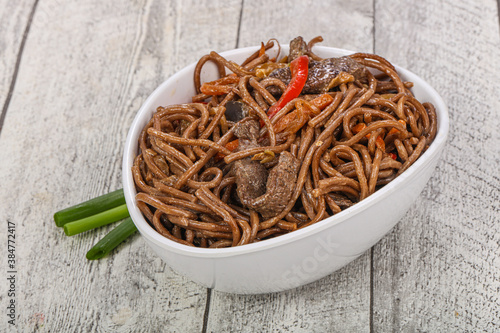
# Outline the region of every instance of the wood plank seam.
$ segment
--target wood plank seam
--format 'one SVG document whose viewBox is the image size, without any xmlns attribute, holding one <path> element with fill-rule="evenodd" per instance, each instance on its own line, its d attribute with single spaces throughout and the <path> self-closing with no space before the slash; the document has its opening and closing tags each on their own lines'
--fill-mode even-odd
<svg viewBox="0 0 500 333">
<path fill-rule="evenodd" d="M 369 327 L 370 333 L 374 332 L 374 273 L 373 275 L 374 269 L 374 252 L 373 248 L 374 247 L 370 248 L 370 275 L 369 279 L 370 283 L 369 298 Z"/>
<path fill-rule="evenodd" d="M 24 31 L 17 56 L 13 74 L 5 102 L 2 109 L 0 116 L 0 136 L 2 131 L 3 125 L 13 92 L 15 86 L 18 73 L 23 52 L 24 48 L 30 29 L 36 9 L 39 0 L 36 0 L 33 5 Z"/>
<path fill-rule="evenodd" d="M 212 290 L 211 288 L 207 288 L 206 304 L 203 319 L 202 333 L 207 333 L 209 315 L 210 309 L 211 298 Z"/>
<path fill-rule="evenodd" d="M 237 33 L 236 39 L 236 43 L 235 48 L 237 48 L 239 47 L 239 43 L 241 28 L 242 16 L 243 14 L 244 0 L 241 0 L 241 3 L 239 17 Z"/>
<path fill-rule="evenodd" d="M 369 281 L 370 284 L 369 289 L 369 329 L 370 333 L 374 332 L 374 250 L 373 246 L 370 250 L 370 258 L 369 262 L 370 266 Z M 372 51 L 375 55 L 376 53 L 376 2 L 377 0 L 373 0 L 372 5 L 372 13 L 373 17 L 372 22 Z"/>
<path fill-rule="evenodd" d="M 207 288 L 206 304 L 203 319 L 202 333 L 206 333 L 208 328 L 208 322 L 210 314 L 210 307 L 212 290 L 211 288 Z M 241 4 L 240 8 L 238 24 L 235 48 L 239 48 L 239 44 L 241 29 L 242 16 L 243 14 L 244 0 L 241 0 Z"/>
<path fill-rule="evenodd" d="M 499 22 L 499 28 L 500 26 L 500 0 L 497 0 L 497 15 Z"/>
</svg>

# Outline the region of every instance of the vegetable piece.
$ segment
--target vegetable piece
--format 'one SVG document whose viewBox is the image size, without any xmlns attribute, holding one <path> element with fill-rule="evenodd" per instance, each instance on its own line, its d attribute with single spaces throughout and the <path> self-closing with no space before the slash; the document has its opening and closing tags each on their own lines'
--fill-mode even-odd
<svg viewBox="0 0 500 333">
<path fill-rule="evenodd" d="M 231 151 L 233 151 L 237 148 L 239 144 L 239 140 L 237 139 L 232 141 L 231 141 L 226 144 L 225 147 L 226 148 Z M 221 152 L 220 152 L 216 154 L 216 159 L 221 160 L 219 159 L 224 159 L 224 158 L 226 155 Z"/>
<path fill-rule="evenodd" d="M 308 68 L 309 60 L 308 56 L 304 55 L 297 58 L 290 63 L 291 80 L 285 91 L 277 102 L 271 106 L 267 112 L 269 118 L 271 118 L 290 101 L 299 96 L 307 80 L 308 74 Z"/>
<path fill-rule="evenodd" d="M 303 109 L 297 108 L 297 117 L 295 121 L 288 126 L 284 132 L 290 134 L 296 133 L 297 132 L 306 124 L 309 119 L 309 117 L 305 112 Z"/>
<path fill-rule="evenodd" d="M 255 68 L 255 73 L 256 77 L 261 78 L 267 77 L 271 73 L 275 70 L 280 68 L 284 68 L 288 65 L 287 64 L 280 61 L 281 62 L 275 63 L 277 62 L 269 62 L 259 65 Z"/>
<path fill-rule="evenodd" d="M 249 108 L 245 103 L 237 101 L 228 101 L 226 104 L 226 108 L 225 113 L 226 119 L 230 121 L 237 122 L 243 119 L 248 116 L 249 112 Z"/>
<path fill-rule="evenodd" d="M 296 109 L 283 117 L 274 125 L 275 133 L 285 132 L 289 134 L 295 133 L 302 128 L 309 119 L 309 116 L 314 116 L 313 110 L 307 106 L 307 102 L 299 101 L 295 102 Z"/>
<path fill-rule="evenodd" d="M 390 128 L 392 129 L 388 132 L 388 136 L 394 134 L 401 132 L 399 130 L 395 128 Z M 401 119 L 399 119 L 398 122 L 399 122 L 406 126 L 406 121 L 405 121 Z"/>
<path fill-rule="evenodd" d="M 385 143 L 382 136 L 380 134 L 375 140 L 375 145 L 380 149 L 385 152 Z M 368 126 L 364 123 L 359 123 L 354 126 L 353 126 L 352 130 L 355 134 L 360 132 Z M 371 135 L 370 133 L 369 133 L 364 136 L 368 139 L 369 139 Z"/>
<path fill-rule="evenodd" d="M 384 152 L 385 152 L 385 143 L 382 136 L 380 134 L 375 140 L 375 145 Z"/>
<path fill-rule="evenodd" d="M 300 100 L 295 103 L 295 107 L 303 113 L 308 116 L 313 117 L 319 114 L 321 110 L 317 110 L 317 109 L 313 107 L 311 103 L 304 100 Z"/>
<path fill-rule="evenodd" d="M 264 55 L 266 50 L 265 46 L 263 42 L 261 42 L 261 47 L 259 51 L 259 57 L 263 56 Z"/>
<path fill-rule="evenodd" d="M 204 83 L 200 88 L 201 93 L 208 95 L 222 95 L 227 94 L 231 91 L 232 87 L 225 85 L 213 85 Z"/>
<path fill-rule="evenodd" d="M 224 146 L 229 150 L 232 151 L 237 148 L 239 144 L 239 140 L 237 139 L 232 141 L 231 141 Z"/>
<path fill-rule="evenodd" d="M 120 189 L 113 192 L 97 197 L 74 206 L 72 206 L 57 212 L 54 215 L 54 220 L 57 227 L 63 227 L 67 223 L 85 218 L 125 204 L 123 189 Z"/>
<path fill-rule="evenodd" d="M 116 227 L 112 230 L 89 250 L 86 255 L 87 260 L 94 260 L 99 259 L 103 257 L 110 252 L 121 243 L 130 236 L 137 231 L 137 229 L 133 222 L 131 218 L 127 218 Z"/>
<path fill-rule="evenodd" d="M 329 94 L 325 93 L 325 94 L 320 95 L 311 100 L 310 103 L 315 106 L 321 110 L 322 110 L 328 106 L 335 99 Z"/>
<path fill-rule="evenodd" d="M 284 131 L 287 127 L 291 126 L 296 120 L 298 116 L 298 114 L 297 110 L 295 110 L 287 114 L 278 120 L 278 121 L 274 126 L 275 133 L 279 133 Z"/>
<path fill-rule="evenodd" d="M 202 84 L 200 88 L 201 93 L 208 95 L 221 95 L 229 93 L 232 89 L 231 84 L 235 84 L 239 81 L 239 77 L 233 74 L 229 74 L 229 75 L 213 81 L 207 82 Z"/>
<path fill-rule="evenodd" d="M 261 164 L 267 163 L 273 161 L 275 157 L 275 153 L 273 151 L 269 150 L 265 150 L 264 152 L 258 153 L 254 155 L 251 159 L 252 161 L 256 160 L 260 161 Z"/>
<path fill-rule="evenodd" d="M 333 88 L 339 86 L 340 84 L 352 82 L 355 80 L 355 77 L 351 74 L 341 71 L 338 75 L 333 78 L 328 85 L 324 89 L 324 91 L 328 91 Z"/>
<path fill-rule="evenodd" d="M 71 236 L 102 226 L 121 220 L 129 216 L 126 204 L 119 206 L 97 214 L 90 216 L 71 222 L 64 224 L 64 231 L 66 235 Z"/>
</svg>

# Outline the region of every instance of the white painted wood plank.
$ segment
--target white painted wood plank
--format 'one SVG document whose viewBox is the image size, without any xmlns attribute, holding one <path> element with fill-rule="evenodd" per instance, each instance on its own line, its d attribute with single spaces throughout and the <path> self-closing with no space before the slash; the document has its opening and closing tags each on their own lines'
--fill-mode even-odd
<svg viewBox="0 0 500 333">
<path fill-rule="evenodd" d="M 52 214 L 57 210 L 121 187 L 121 163 L 123 146 L 129 125 L 141 104 L 157 85 L 177 70 L 198 58 L 211 49 L 228 49 L 235 46 L 241 2 L 150 1 L 116 2 L 64 2 L 47 0 L 40 3 L 44 15 L 35 14 L 33 28 L 29 34 L 17 83 L 0 139 L 0 219 L 4 229 L 7 220 L 16 223 L 18 269 L 17 320 L 19 331 L 84 332 L 159 332 L 165 330 L 197 332 L 202 329 L 207 290 L 174 273 L 147 248 L 140 237 L 127 241 L 111 257 L 95 262 L 87 262 L 85 252 L 105 234 L 106 228 L 70 238 L 54 225 Z M 1 283 L 2 307 L 7 299 L 5 289 L 6 283 Z M 5 331 L 7 323 L 3 318 L 0 322 L 0 331 Z M 1 234 L 2 243 L 7 244 L 3 228 Z"/>
<path fill-rule="evenodd" d="M 321 280 L 301 288 L 274 294 L 247 296 L 230 295 L 218 292 L 212 292 L 207 332 L 289 332 L 368 332 L 370 319 L 370 252 L 364 255 L 341 270 Z M 373 45 L 372 30 L 372 3 L 366 1 L 332 2 L 282 1 L 253 1 L 244 3 L 240 30 L 239 47 L 257 45 L 274 37 L 284 44 L 288 44 L 290 40 L 299 35 L 308 40 L 321 34 L 325 40 L 322 45 L 365 51 L 371 51 Z"/>
<path fill-rule="evenodd" d="M 442 94 L 449 107 L 451 126 L 449 141 L 441 162 L 422 195 L 395 230 L 374 248 L 374 332 L 500 332 L 500 223 L 500 179 L 498 170 L 500 151 L 499 121 L 500 103 L 498 98 L 500 70 L 500 44 L 498 10 L 496 1 L 408 1 L 398 2 L 381 0 L 376 2 L 376 52 L 422 76 Z"/>
<path fill-rule="evenodd" d="M 334 274 L 306 286 L 279 293 L 256 295 L 233 295 L 217 292 L 212 292 L 208 325 L 208 332 L 369 332 L 370 310 L 370 253 L 368 252 Z"/>
<path fill-rule="evenodd" d="M 270 38 L 276 38 L 282 43 L 286 44 L 295 37 L 301 36 L 307 41 L 319 35 L 325 39 L 320 45 L 341 48 L 363 52 L 373 52 L 373 2 L 360 0 L 350 1 L 275 1 L 271 2 L 259 0 L 260 1 L 245 1 L 242 16 L 242 23 L 240 29 L 239 47 L 259 45 L 261 41 L 266 41 Z"/>
<path fill-rule="evenodd" d="M 0 115 L 5 104 L 8 100 L 9 91 L 11 88 L 12 82 L 15 75 L 15 70 L 24 33 L 35 1 L 14 2 L 6 0 L 1 0 L 0 3 L 0 88 Z M 0 121 L 0 129 L 1 127 L 1 119 Z"/>
<path fill-rule="evenodd" d="M 211 50 L 224 50 L 236 46 L 240 1 L 188 3 L 183 1 L 118 3 L 64 3 L 54 0 L 39 3 L 0 140 L 0 222 L 16 222 L 18 239 L 18 322 L 20 331 L 201 331 L 207 291 L 170 271 L 137 237 L 123 244 L 115 255 L 98 262 L 89 263 L 83 258 L 89 247 L 105 234 L 104 229 L 69 239 L 53 226 L 53 211 L 120 187 L 121 152 L 126 132 L 136 110 L 154 87 L 172 73 Z M 498 331 L 500 277 L 498 207 L 499 180 L 497 169 L 499 152 L 498 119 L 499 35 L 495 1 L 477 2 L 377 3 L 376 52 L 424 77 L 444 95 L 450 106 L 453 133 L 441 164 L 420 199 L 395 230 L 375 247 L 373 331 Z M 283 293 L 255 296 L 234 296 L 213 292 L 210 305 L 208 331 L 369 331 L 369 305 L 370 255 L 366 254 L 342 270 L 308 286 Z M 337 3 L 280 2 L 245 2 L 238 46 L 254 45 L 272 36 L 286 41 L 301 33 L 306 39 L 321 34 L 331 46 L 367 51 L 372 51 L 372 5 L 361 1 Z M 27 11 L 7 11 L 1 24 L 22 32 L 9 22 L 25 21 Z M 6 306 L 6 284 L 0 284 L 0 302 Z M 12 51 L 19 40 L 2 36 Z M 1 229 L 0 242 L 6 244 L 5 231 Z M 6 322 L 1 320 L 0 331 L 5 331 Z"/>
</svg>

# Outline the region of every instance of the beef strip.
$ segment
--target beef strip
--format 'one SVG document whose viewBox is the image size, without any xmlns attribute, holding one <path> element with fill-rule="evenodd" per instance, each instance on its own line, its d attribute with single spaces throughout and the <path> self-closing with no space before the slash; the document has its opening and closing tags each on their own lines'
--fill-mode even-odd
<svg viewBox="0 0 500 333">
<path fill-rule="evenodd" d="M 263 195 L 266 191 L 266 184 L 268 177 L 268 171 L 264 166 L 257 161 L 253 161 L 249 158 L 245 158 L 234 162 L 233 167 L 233 172 L 236 178 L 236 183 L 237 185 L 236 192 L 241 203 L 248 207 L 254 199 Z"/>
<path fill-rule="evenodd" d="M 236 178 L 236 193 L 240 202 L 245 206 L 258 212 L 266 219 L 273 217 L 280 213 L 288 203 L 293 193 L 297 179 L 297 175 L 300 165 L 299 161 L 289 152 L 284 151 L 279 156 L 277 164 L 268 172 L 264 165 L 249 158 L 242 159 L 234 162 L 230 170 Z M 259 124 L 257 120 L 250 118 L 246 118 L 235 124 L 234 134 L 238 137 L 239 143 L 237 151 L 258 147 Z"/>
<path fill-rule="evenodd" d="M 245 103 L 241 101 L 228 101 L 226 104 L 225 116 L 228 121 L 237 122 L 243 119 L 249 115 L 250 113 L 250 106 L 249 106 Z"/>
<path fill-rule="evenodd" d="M 301 36 L 298 36 L 290 42 L 290 49 L 288 57 L 288 61 L 289 63 L 299 57 L 307 53 L 307 45 L 306 43 Z"/>
<path fill-rule="evenodd" d="M 297 174 L 300 167 L 300 163 L 293 155 L 286 151 L 283 151 L 279 157 L 278 163 L 270 172 L 266 184 L 266 193 L 244 204 L 249 208 L 258 212 L 266 219 L 272 218 L 280 213 L 284 209 L 291 199 L 297 179 Z"/>
<path fill-rule="evenodd" d="M 354 76 L 355 79 L 361 79 L 365 74 L 365 67 L 347 56 L 336 58 L 328 58 L 321 61 L 310 60 L 308 77 L 301 94 L 313 94 L 325 92 L 334 78 L 341 72 L 345 72 Z M 290 49 L 288 59 L 289 63 L 301 56 L 308 54 L 307 45 L 301 36 L 294 38 L 290 43 Z M 289 67 L 286 67 L 277 69 L 270 73 L 270 77 L 277 78 L 288 85 L 291 79 L 291 72 Z M 273 94 L 279 94 L 280 90 L 277 87 L 271 86 L 267 88 Z"/>
<path fill-rule="evenodd" d="M 242 150 L 260 146 L 257 142 L 259 135 L 260 128 L 258 120 L 250 117 L 247 117 L 236 123 L 233 131 L 235 136 L 239 138 L 239 145 L 236 151 L 240 151 Z"/>
<path fill-rule="evenodd" d="M 350 207 L 354 204 L 351 200 L 344 196 L 344 195 L 332 192 L 333 193 L 327 193 L 342 210 Z"/>
<path fill-rule="evenodd" d="M 321 61 L 317 61 L 311 60 L 309 64 L 309 71 L 307 80 L 302 91 L 302 94 L 312 94 L 326 92 L 325 91 L 332 80 L 341 72 L 345 72 L 354 76 L 355 79 L 361 79 L 365 74 L 365 67 L 348 56 L 336 58 L 328 58 Z M 284 68 L 277 69 L 270 73 L 270 77 L 278 78 L 287 85 L 288 85 L 291 79 L 291 74 L 289 66 Z M 279 93 L 280 91 L 271 86 L 269 90 L 272 94 Z"/>
<path fill-rule="evenodd" d="M 231 171 L 236 178 L 237 189 L 236 190 L 238 197 L 241 203 L 246 206 L 251 200 L 264 194 L 266 190 L 266 183 L 268 176 L 268 170 L 258 161 L 253 161 L 249 158 L 245 158 L 234 162 Z M 234 134 L 238 138 L 239 144 L 235 151 L 240 151 L 256 147 L 258 147 L 257 139 L 259 135 L 259 124 L 257 120 L 250 118 L 245 118 L 242 120 L 235 124 Z"/>
</svg>

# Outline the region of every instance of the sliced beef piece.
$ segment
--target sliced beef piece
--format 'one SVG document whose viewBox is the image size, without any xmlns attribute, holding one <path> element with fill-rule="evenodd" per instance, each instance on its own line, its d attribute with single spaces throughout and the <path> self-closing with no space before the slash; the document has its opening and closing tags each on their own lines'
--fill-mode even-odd
<svg viewBox="0 0 500 333">
<path fill-rule="evenodd" d="M 316 93 L 321 93 L 325 91 L 332 80 L 341 72 L 345 72 L 352 75 L 357 79 L 362 78 L 365 74 L 365 67 L 348 56 L 337 58 L 330 58 L 319 61 L 310 60 L 308 77 L 301 94 Z M 291 73 L 289 67 L 273 70 L 269 76 L 279 79 L 288 85 L 291 79 Z M 272 94 L 279 93 L 279 90 L 273 91 L 274 87 L 269 87 L 269 90 Z"/>
<path fill-rule="evenodd" d="M 243 119 L 249 115 L 249 112 L 250 108 L 246 103 L 239 101 L 228 101 L 226 104 L 226 108 L 225 113 L 226 119 L 230 121 L 237 122 Z"/>
<path fill-rule="evenodd" d="M 343 195 L 342 194 L 334 193 L 330 193 L 328 194 L 341 209 L 345 209 L 351 207 L 354 203 L 349 199 Z"/>
<path fill-rule="evenodd" d="M 289 202 L 293 194 L 297 179 L 297 175 L 300 165 L 299 161 L 291 154 L 285 151 L 280 154 L 278 163 L 269 173 L 266 184 L 266 190 L 264 194 L 250 201 L 244 203 L 248 208 L 253 209 L 261 214 L 266 219 L 272 218 L 280 213 L 286 206 Z"/>
<path fill-rule="evenodd" d="M 241 203 L 245 205 L 255 198 L 264 194 L 266 190 L 266 183 L 268 176 L 268 170 L 258 161 L 253 161 L 249 158 L 245 158 L 234 162 L 231 168 L 231 171 L 236 178 L 237 187 L 236 191 Z M 257 120 L 250 118 L 246 118 L 235 124 L 234 133 L 237 138 L 238 136 L 239 144 L 235 151 L 240 151 L 252 148 L 258 147 L 257 139 L 259 135 L 259 124 Z"/>
<path fill-rule="evenodd" d="M 235 124 L 234 131 L 235 136 L 239 138 L 240 144 L 237 149 L 238 151 L 249 148 L 251 147 L 241 147 L 241 141 L 248 141 L 248 145 L 252 143 L 256 146 L 259 146 L 257 142 L 259 135 L 260 128 L 259 123 L 256 119 L 247 117 Z"/>
<path fill-rule="evenodd" d="M 301 36 L 294 38 L 290 43 L 290 49 L 288 57 L 288 61 L 289 63 L 299 57 L 307 53 L 307 45 L 306 43 Z"/>
<path fill-rule="evenodd" d="M 263 195 L 266 191 L 266 184 L 268 177 L 268 171 L 264 166 L 257 161 L 253 161 L 249 158 L 245 158 L 234 162 L 232 171 L 236 178 L 236 183 L 237 185 L 236 192 L 241 203 L 246 206 L 250 205 L 254 199 Z"/>
<path fill-rule="evenodd" d="M 243 205 L 260 213 L 265 219 L 273 217 L 280 213 L 288 203 L 293 193 L 297 179 L 297 174 L 300 167 L 299 161 L 291 154 L 287 151 L 280 153 L 277 164 L 268 172 L 265 166 L 258 161 L 251 160 L 251 158 L 242 159 L 234 162 L 231 167 L 231 171 L 236 178 L 236 182 L 237 186 L 236 191 L 239 200 Z M 250 118 L 246 118 L 235 124 L 234 133 L 238 138 L 239 144 L 237 151 L 253 148 L 259 146 L 257 142 L 259 134 L 259 124 L 257 120 Z"/>
</svg>

